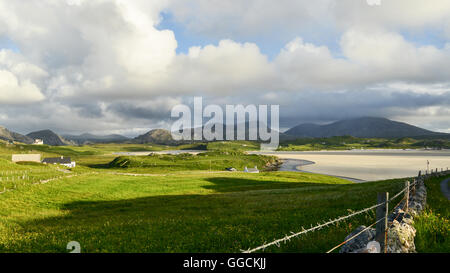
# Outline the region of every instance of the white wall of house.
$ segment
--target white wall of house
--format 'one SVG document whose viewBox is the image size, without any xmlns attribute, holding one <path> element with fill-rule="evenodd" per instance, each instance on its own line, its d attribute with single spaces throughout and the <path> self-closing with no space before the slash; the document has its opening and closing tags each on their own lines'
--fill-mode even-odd
<svg viewBox="0 0 450 273">
<path fill-rule="evenodd" d="M 76 162 L 72 162 L 69 164 L 60 164 L 63 165 L 67 167 L 72 168 L 76 167 Z"/>
</svg>

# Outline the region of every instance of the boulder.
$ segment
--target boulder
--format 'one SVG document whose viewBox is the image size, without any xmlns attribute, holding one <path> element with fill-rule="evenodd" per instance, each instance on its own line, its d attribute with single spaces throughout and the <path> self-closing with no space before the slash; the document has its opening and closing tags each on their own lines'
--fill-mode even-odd
<svg viewBox="0 0 450 273">
<path fill-rule="evenodd" d="M 363 232 L 358 236 L 345 244 L 344 244 L 340 250 L 340 253 L 349 253 L 358 252 L 362 249 L 365 249 L 369 241 L 372 241 L 375 237 L 375 229 L 371 228 L 369 228 L 369 229 Z M 366 228 L 366 226 L 361 226 L 357 228 L 344 239 L 347 240 L 353 236 L 360 232 Z"/>
</svg>

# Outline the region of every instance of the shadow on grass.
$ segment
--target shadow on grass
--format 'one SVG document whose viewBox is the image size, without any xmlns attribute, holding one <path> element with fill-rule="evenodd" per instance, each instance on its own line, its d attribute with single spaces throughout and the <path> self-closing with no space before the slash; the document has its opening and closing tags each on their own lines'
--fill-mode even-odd
<svg viewBox="0 0 450 273">
<path fill-rule="evenodd" d="M 287 182 L 268 180 L 262 180 L 263 177 L 257 176 L 256 175 L 255 179 L 235 178 L 231 177 L 215 177 L 204 179 L 213 184 L 201 186 L 204 188 L 220 193 L 238 192 L 247 191 L 272 190 L 280 190 L 297 188 L 297 189 L 301 188 L 313 190 L 321 190 L 325 188 L 331 189 L 341 185 L 333 183 L 313 183 L 300 181 L 296 182 Z"/>
<path fill-rule="evenodd" d="M 236 179 L 211 178 L 212 185 L 206 187 L 222 193 L 233 191 L 227 194 L 216 194 L 200 195 L 196 194 L 155 196 L 107 201 L 79 201 L 63 204 L 60 208 L 63 212 L 62 216 L 44 218 L 23 222 L 13 236 L 17 237 L 7 247 L 0 245 L 0 252 L 66 252 L 65 246 L 70 241 L 79 241 L 84 252 L 237 252 L 279 237 L 312 224 L 348 213 L 347 208 L 358 209 L 373 204 L 369 196 L 375 198 L 377 190 L 393 187 L 385 184 L 366 189 L 360 185 L 333 185 L 310 183 L 259 181 L 248 179 Z M 283 251 L 322 252 L 332 244 L 344 238 L 352 228 L 344 224 L 343 226 L 331 228 L 314 237 L 314 241 L 303 240 L 301 246 L 289 244 Z M 358 219 L 352 219 L 354 224 L 369 222 L 366 215 Z M 253 189 L 280 190 L 275 193 L 271 191 L 253 191 Z M 251 193 L 242 190 L 246 187 L 253 188 Z M 346 192 L 353 187 L 352 195 Z M 292 191 L 282 190 L 296 187 Z"/>
</svg>

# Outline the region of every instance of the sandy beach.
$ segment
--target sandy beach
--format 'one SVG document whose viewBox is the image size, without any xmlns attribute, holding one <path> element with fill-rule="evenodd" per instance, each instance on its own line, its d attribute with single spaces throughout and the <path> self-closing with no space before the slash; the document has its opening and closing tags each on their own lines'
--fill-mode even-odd
<svg viewBox="0 0 450 273">
<path fill-rule="evenodd" d="M 427 159 L 430 163 L 430 169 L 445 169 L 450 168 L 450 150 L 431 151 L 427 150 L 354 150 L 350 151 L 328 151 L 306 152 L 254 152 L 260 154 L 275 155 L 282 159 L 290 159 L 311 161 L 315 163 L 296 167 L 299 170 L 308 172 L 326 174 L 336 176 L 346 177 L 369 181 L 416 176 L 421 169 L 423 173 L 427 168 Z"/>
</svg>

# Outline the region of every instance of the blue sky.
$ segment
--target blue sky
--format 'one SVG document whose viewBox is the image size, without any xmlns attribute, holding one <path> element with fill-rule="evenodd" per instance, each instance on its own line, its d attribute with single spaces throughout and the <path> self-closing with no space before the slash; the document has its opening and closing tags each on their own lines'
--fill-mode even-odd
<svg viewBox="0 0 450 273">
<path fill-rule="evenodd" d="M 2 38 L 0 35 L 0 49 L 6 49 L 11 50 L 15 52 L 20 52 L 20 49 L 15 45 L 13 41 L 8 38 L 3 36 Z"/>
<path fill-rule="evenodd" d="M 340 56 L 339 40 L 340 36 L 332 26 L 324 24 L 317 25 L 313 28 L 297 32 L 278 30 L 274 32 L 265 33 L 243 37 L 232 32 L 228 35 L 214 37 L 191 30 L 184 24 L 176 20 L 171 12 L 167 11 L 160 13 L 161 19 L 160 23 L 155 28 L 162 30 L 167 29 L 173 31 L 177 39 L 178 44 L 177 53 L 181 53 L 186 54 L 190 47 L 199 46 L 203 47 L 212 44 L 217 45 L 221 39 L 229 39 L 241 43 L 253 43 L 257 44 L 261 52 L 267 56 L 271 60 L 276 57 L 285 45 L 296 37 L 302 37 L 305 42 L 312 43 L 318 45 L 324 45 L 328 46 L 332 53 L 336 54 L 336 56 Z"/>
</svg>

